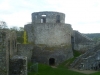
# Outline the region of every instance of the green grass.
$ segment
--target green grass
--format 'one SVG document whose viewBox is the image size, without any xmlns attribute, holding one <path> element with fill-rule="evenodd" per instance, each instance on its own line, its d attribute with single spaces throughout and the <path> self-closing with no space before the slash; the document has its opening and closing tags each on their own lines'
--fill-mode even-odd
<svg viewBox="0 0 100 75">
<path fill-rule="evenodd" d="M 28 71 L 28 75 L 100 75 L 100 72 L 98 72 L 91 74 L 85 74 L 73 71 L 69 70 L 65 68 L 61 68 L 63 67 L 59 68 L 61 67 L 53 68 L 47 65 L 43 64 L 38 64 L 38 72 L 33 72 L 35 71 L 31 72 L 33 71 L 29 72 Z"/>
<path fill-rule="evenodd" d="M 77 57 L 82 54 L 78 51 L 74 50 L 73 51 L 74 57 Z"/>
<path fill-rule="evenodd" d="M 81 73 L 76 72 L 63 68 L 53 68 L 47 65 L 41 64 L 39 64 L 38 67 L 38 72 L 37 73 L 35 72 L 29 72 L 28 75 L 86 75 Z"/>
</svg>

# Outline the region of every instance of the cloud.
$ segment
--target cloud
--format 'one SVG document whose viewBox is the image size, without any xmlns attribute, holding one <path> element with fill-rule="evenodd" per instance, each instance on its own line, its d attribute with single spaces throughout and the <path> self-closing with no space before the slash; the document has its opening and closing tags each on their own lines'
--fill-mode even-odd
<svg viewBox="0 0 100 75">
<path fill-rule="evenodd" d="M 6 21 L 9 26 L 17 25 L 18 26 L 24 26 L 26 23 L 31 22 L 31 13 L 41 11 L 56 11 L 60 12 L 65 13 L 66 17 L 66 23 L 70 23 L 72 25 L 73 29 L 78 30 L 83 33 L 86 32 L 84 33 L 93 32 L 100 32 L 98 28 L 100 28 L 100 0 L 2 0 L 0 3 L 0 19 Z M 90 30 L 87 29 L 90 28 Z M 92 29 L 95 28 L 94 30 Z"/>
<path fill-rule="evenodd" d="M 27 11 L 24 11 L 24 14 L 23 11 L 19 12 L 12 14 L 4 16 L 3 17 L 5 22 L 6 20 L 7 24 L 9 24 L 10 27 L 15 26 L 22 27 L 23 26 L 29 22 L 31 22 L 31 13 Z"/>
</svg>

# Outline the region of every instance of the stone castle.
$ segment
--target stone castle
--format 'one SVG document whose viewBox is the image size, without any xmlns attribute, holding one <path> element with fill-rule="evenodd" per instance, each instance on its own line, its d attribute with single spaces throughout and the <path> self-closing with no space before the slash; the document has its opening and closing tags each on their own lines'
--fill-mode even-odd
<svg viewBox="0 0 100 75">
<path fill-rule="evenodd" d="M 73 34 L 72 29 L 70 24 L 65 24 L 65 14 L 57 12 L 34 12 L 36 13 L 32 13 L 32 24 L 25 25 L 25 27 L 24 27 L 26 31 L 28 38 L 28 42 L 33 43 L 34 43 L 33 53 L 32 60 L 36 62 L 39 62 L 49 64 L 53 64 L 57 65 L 57 64 L 62 62 L 67 59 L 72 58 L 73 56 L 72 48 L 71 37 L 73 37 Z"/>
<path fill-rule="evenodd" d="M 84 52 L 88 51 L 91 46 L 93 45 L 93 41 L 89 38 L 77 31 L 73 30 L 70 24 L 66 24 L 65 21 L 65 14 L 63 13 L 57 12 L 46 11 L 42 12 L 36 12 L 32 13 L 32 23 L 24 26 L 24 29 L 27 35 L 27 40 L 28 40 L 27 44 L 17 44 L 16 35 L 16 33 L 14 32 L 1 30 L 0 33 L 0 43 L 1 41 L 0 48 L 0 74 L 3 75 L 13 75 L 18 73 L 19 74 L 23 75 L 27 75 L 27 61 L 30 62 L 37 62 L 46 64 L 51 65 L 58 65 L 58 64 L 63 62 L 68 59 L 73 58 L 73 50 L 76 50 Z M 72 68 L 74 65 L 76 64 L 72 64 Z M 17 65 L 17 67 L 14 66 Z M 20 70 L 19 68 L 20 66 Z"/>
</svg>

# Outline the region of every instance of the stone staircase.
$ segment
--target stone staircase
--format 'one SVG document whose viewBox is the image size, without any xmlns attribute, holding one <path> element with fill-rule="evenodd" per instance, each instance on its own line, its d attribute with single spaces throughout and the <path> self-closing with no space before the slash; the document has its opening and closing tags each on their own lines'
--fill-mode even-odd
<svg viewBox="0 0 100 75">
<path fill-rule="evenodd" d="M 79 69 L 80 65 L 85 61 L 83 60 L 88 58 L 88 57 L 93 55 L 96 50 L 95 49 L 96 46 L 94 45 L 90 48 L 88 48 L 90 49 L 83 54 L 78 57 L 76 57 L 76 58 L 73 62 L 70 67 L 73 68 Z"/>
<path fill-rule="evenodd" d="M 73 62 L 70 67 L 75 69 L 86 70 L 100 70 L 100 43 L 99 43 L 95 45 L 94 44 L 91 48 L 90 47 L 88 51 L 76 58 Z"/>
</svg>

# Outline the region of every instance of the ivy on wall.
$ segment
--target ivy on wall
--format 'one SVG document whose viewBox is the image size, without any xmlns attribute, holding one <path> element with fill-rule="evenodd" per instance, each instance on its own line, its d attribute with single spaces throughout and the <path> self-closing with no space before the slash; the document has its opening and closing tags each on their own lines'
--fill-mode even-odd
<svg viewBox="0 0 100 75">
<path fill-rule="evenodd" d="M 24 29 L 24 33 L 23 38 L 24 40 L 23 44 L 27 44 L 28 43 L 27 34 L 25 30 Z"/>
</svg>

